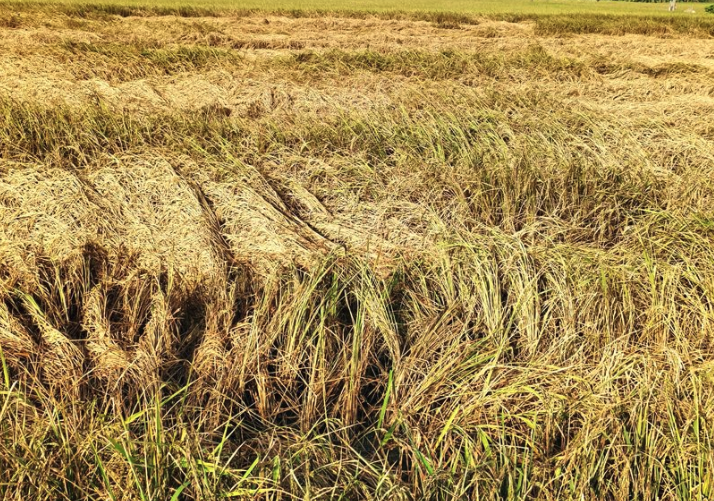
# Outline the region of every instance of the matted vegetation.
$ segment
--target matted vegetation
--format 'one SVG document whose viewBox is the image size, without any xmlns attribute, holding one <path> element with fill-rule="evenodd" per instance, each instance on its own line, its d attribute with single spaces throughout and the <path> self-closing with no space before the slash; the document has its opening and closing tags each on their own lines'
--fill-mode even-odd
<svg viewBox="0 0 714 501">
<path fill-rule="evenodd" d="M 0 379 L 0 491 L 5 499 L 383 499 L 705 500 L 714 496 L 714 176 L 714 44 L 706 22 L 599 16 L 499 18 L 401 14 L 379 15 L 196 11 L 15 5 L 0 8 Z"/>
</svg>

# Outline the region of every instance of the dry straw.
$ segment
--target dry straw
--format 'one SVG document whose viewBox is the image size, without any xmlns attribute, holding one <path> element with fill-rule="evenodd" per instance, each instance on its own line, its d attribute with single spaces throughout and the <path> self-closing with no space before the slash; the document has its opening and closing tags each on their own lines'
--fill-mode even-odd
<svg viewBox="0 0 714 501">
<path fill-rule="evenodd" d="M 712 440 L 714 409 L 714 161 L 710 53 L 714 50 L 705 21 L 603 16 L 494 19 L 395 13 L 371 17 L 236 13 L 23 4 L 0 31 L 0 132 L 0 490 L 7 499 L 524 499 L 703 500 L 714 495 Z M 56 82 L 64 97 L 38 102 L 31 86 Z"/>
</svg>

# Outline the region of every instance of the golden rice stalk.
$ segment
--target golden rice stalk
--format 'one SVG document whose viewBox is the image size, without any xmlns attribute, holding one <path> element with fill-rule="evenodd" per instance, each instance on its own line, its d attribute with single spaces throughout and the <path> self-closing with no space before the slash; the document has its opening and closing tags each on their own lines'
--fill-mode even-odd
<svg viewBox="0 0 714 501">
<path fill-rule="evenodd" d="M 227 345 L 228 331 L 231 325 L 225 325 L 223 318 L 225 315 L 224 310 L 217 310 L 216 305 L 212 305 L 208 309 L 206 316 L 206 321 L 205 330 L 201 343 L 198 347 L 194 356 L 193 367 L 199 377 L 204 378 L 208 381 L 215 381 L 220 379 L 226 368 Z"/>
<path fill-rule="evenodd" d="M 160 370 L 168 358 L 174 346 L 175 339 L 172 332 L 173 328 L 173 318 L 168 299 L 163 293 L 157 292 L 152 296 L 151 315 L 139 341 L 134 358 L 131 365 L 131 374 L 135 382 L 145 388 L 152 386 L 160 381 Z"/>
<path fill-rule="evenodd" d="M 92 289 L 85 299 L 83 318 L 83 328 L 87 334 L 87 353 L 94 366 L 94 374 L 101 380 L 111 385 L 117 385 L 129 367 L 129 358 L 123 349 L 112 337 L 112 327 L 107 316 L 107 299 L 105 286 L 99 284 Z"/>
<path fill-rule="evenodd" d="M 0 301 L 0 347 L 7 361 L 12 365 L 17 365 L 23 360 L 28 358 L 37 352 L 37 346 L 29 334 L 20 323 L 13 316 L 6 305 Z"/>
<path fill-rule="evenodd" d="M 41 308 L 32 296 L 23 293 L 21 297 L 26 308 L 38 328 L 41 337 L 40 350 L 40 364 L 45 378 L 50 386 L 64 393 L 68 393 L 74 396 L 78 396 L 83 374 L 84 355 L 79 347 L 70 339 L 52 325 L 46 318 Z"/>
</svg>

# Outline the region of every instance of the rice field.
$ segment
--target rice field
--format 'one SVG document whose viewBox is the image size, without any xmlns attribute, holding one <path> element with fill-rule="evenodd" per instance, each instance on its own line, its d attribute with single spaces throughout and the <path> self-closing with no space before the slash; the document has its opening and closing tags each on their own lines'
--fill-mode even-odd
<svg viewBox="0 0 714 501">
<path fill-rule="evenodd" d="M 263 12 L 284 11 L 298 13 L 335 11 L 352 14 L 409 12 L 414 13 L 456 13 L 466 15 L 512 15 L 577 14 L 688 16 L 693 14 L 703 15 L 706 6 L 714 2 L 678 2 L 675 14 L 669 13 L 669 1 L 581 0 L 416 0 L 406 3 L 399 0 L 354 0 L 337 2 L 328 0 L 272 0 L 268 2 L 260 0 L 211 0 L 198 2 L 189 0 L 100 0 L 92 1 L 70 0 L 45 0 L 41 3 L 49 6 L 102 8 L 169 9 L 202 10 L 209 15 L 230 14 L 242 10 L 258 10 Z M 3 3 L 16 9 L 27 5 L 35 6 L 39 3 L 35 0 L 3 0 Z"/>
<path fill-rule="evenodd" d="M 573 500 L 706 500 L 714 498 L 714 18 L 703 13 L 704 4 L 680 4 L 675 15 L 660 14 L 665 5 L 612 2 L 412 3 L 411 8 L 363 3 L 341 11 L 326 3 L 184 4 L 0 2 L 0 493 L 5 500 Z"/>
</svg>

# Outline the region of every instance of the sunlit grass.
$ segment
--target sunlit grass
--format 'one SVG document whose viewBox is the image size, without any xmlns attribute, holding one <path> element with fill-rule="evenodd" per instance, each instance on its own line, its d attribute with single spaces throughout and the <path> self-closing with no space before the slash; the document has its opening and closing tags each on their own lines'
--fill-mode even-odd
<svg viewBox="0 0 714 501">
<path fill-rule="evenodd" d="M 315 12 L 227 12 L 223 14 L 195 9 L 25 5 L 15 9 L 1 5 L 0 100 L 0 493 L 7 499 L 56 500 L 313 499 L 326 500 L 525 500 L 704 501 L 714 496 L 714 136 L 708 51 L 712 26 L 697 17 L 537 15 L 509 24 L 460 14 L 398 13 L 325 19 Z M 662 8 L 627 3 L 622 9 Z"/>
</svg>

